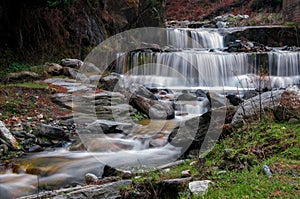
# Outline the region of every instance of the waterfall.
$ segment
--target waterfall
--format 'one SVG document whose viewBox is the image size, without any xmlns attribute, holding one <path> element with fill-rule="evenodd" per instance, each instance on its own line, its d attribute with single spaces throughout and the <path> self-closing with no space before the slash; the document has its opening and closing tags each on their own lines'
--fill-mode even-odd
<svg viewBox="0 0 300 199">
<path fill-rule="evenodd" d="M 128 55 L 123 54 L 122 58 L 118 65 L 118 72 L 129 75 L 132 80 L 143 81 L 138 83 L 149 84 L 156 83 L 156 86 L 169 87 L 223 87 L 221 86 L 230 87 L 253 88 L 257 87 L 258 83 L 260 68 L 265 67 L 268 72 L 265 78 L 273 77 L 272 87 L 285 87 L 289 84 L 294 83 L 299 79 L 300 66 L 299 62 L 300 52 L 289 53 L 285 52 L 253 53 L 231 53 L 219 52 L 197 51 L 188 51 L 155 53 L 153 52 L 135 52 Z M 138 80 L 139 76 L 142 80 Z M 127 67 L 123 67 L 125 64 Z M 270 66 L 265 66 L 267 64 Z"/>
<path fill-rule="evenodd" d="M 192 29 L 167 29 L 166 33 L 167 35 L 168 44 L 181 49 L 174 52 L 150 52 L 138 51 L 120 54 L 117 62 L 116 71 L 122 74 L 130 75 L 129 81 L 134 81 L 148 86 L 165 87 L 222 87 L 248 89 L 258 88 L 259 81 L 263 81 L 263 87 L 276 88 L 286 87 L 290 84 L 299 84 L 300 78 L 300 52 L 293 52 L 279 51 L 259 53 L 258 52 L 248 53 L 229 53 L 218 50 L 219 48 L 223 48 L 223 37 L 216 30 Z M 215 49 L 209 50 L 205 48 Z"/>
<path fill-rule="evenodd" d="M 288 52 L 281 51 L 277 52 L 272 52 L 268 53 L 269 67 L 269 72 L 272 78 L 272 87 L 285 87 L 290 84 L 300 84 L 300 52 Z"/>
<path fill-rule="evenodd" d="M 176 48 L 222 48 L 225 46 L 223 45 L 224 41 L 223 36 L 215 30 L 211 29 L 205 29 L 207 30 L 201 29 L 167 29 L 167 35 L 168 45 L 170 45 Z"/>
</svg>

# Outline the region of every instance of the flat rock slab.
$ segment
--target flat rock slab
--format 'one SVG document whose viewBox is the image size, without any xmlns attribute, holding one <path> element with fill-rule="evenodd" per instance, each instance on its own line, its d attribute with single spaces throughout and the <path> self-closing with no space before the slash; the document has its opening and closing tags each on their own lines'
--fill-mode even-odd
<svg viewBox="0 0 300 199">
<path fill-rule="evenodd" d="M 112 199 L 121 198 L 120 192 L 120 188 L 128 186 L 132 184 L 132 180 L 121 180 L 123 181 L 119 181 L 101 185 L 94 185 L 80 186 L 69 188 L 52 191 L 41 192 L 41 193 L 29 196 L 20 197 L 19 199 L 35 199 L 44 198 L 61 199 L 65 199 L 69 198 L 76 199 L 82 199 L 99 198 Z"/>
</svg>

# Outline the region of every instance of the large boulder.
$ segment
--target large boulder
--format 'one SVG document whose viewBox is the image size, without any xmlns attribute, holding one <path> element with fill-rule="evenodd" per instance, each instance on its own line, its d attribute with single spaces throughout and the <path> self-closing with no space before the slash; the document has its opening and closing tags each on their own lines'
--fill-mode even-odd
<svg viewBox="0 0 300 199">
<path fill-rule="evenodd" d="M 274 90 L 276 91 L 272 91 L 266 92 L 244 101 L 238 109 L 233 118 L 231 123 L 231 127 L 238 128 L 242 126 L 246 123 L 250 123 L 260 118 L 260 114 L 261 115 L 265 113 L 270 113 L 273 117 L 273 112 L 279 105 L 281 100 L 281 96 L 284 92 L 284 90 Z"/>
<path fill-rule="evenodd" d="M 65 132 L 62 128 L 53 126 L 46 124 L 41 123 L 38 129 L 40 131 L 38 131 L 40 135 L 45 137 L 58 140 L 62 140 L 66 138 L 66 136 L 67 136 Z"/>
<path fill-rule="evenodd" d="M 119 86 L 118 87 L 118 83 L 121 78 L 121 76 L 119 74 L 115 73 L 111 73 L 110 75 L 101 77 L 99 81 L 98 88 L 109 91 L 114 91 L 118 90 Z"/>
<path fill-rule="evenodd" d="M 170 144 L 177 147 L 181 147 L 182 152 L 184 157 L 188 155 L 191 151 L 197 149 L 199 152 L 200 148 L 202 152 L 211 148 L 219 138 L 222 132 L 224 127 L 224 123 L 232 120 L 226 116 L 230 117 L 235 110 L 224 106 L 225 107 L 220 107 L 209 111 L 200 116 L 194 117 L 187 120 L 181 123 L 178 127 L 174 129 L 172 133 L 169 135 L 168 140 Z M 227 114 L 230 112 L 232 114 Z"/>
</svg>

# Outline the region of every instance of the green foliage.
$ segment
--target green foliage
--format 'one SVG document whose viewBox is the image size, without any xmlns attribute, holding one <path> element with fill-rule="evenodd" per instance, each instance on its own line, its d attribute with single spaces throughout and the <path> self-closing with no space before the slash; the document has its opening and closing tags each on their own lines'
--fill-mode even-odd
<svg viewBox="0 0 300 199">
<path fill-rule="evenodd" d="M 132 116 L 133 121 L 137 122 L 140 121 L 141 121 L 148 118 L 146 115 L 140 112 L 137 112 L 133 115 Z"/>
<path fill-rule="evenodd" d="M 47 0 L 48 7 L 55 8 L 69 8 L 75 3 L 76 3 L 77 0 L 49 0 L 48 2 Z"/>
<path fill-rule="evenodd" d="M 16 61 L 11 63 L 10 62 L 9 67 L 7 71 L 8 73 L 17 72 L 24 71 L 29 69 L 29 66 L 23 63 L 21 63 Z"/>
</svg>

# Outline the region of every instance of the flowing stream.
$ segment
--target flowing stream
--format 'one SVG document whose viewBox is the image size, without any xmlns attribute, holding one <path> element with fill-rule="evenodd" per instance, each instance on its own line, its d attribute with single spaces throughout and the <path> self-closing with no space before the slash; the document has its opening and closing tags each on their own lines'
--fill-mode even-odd
<svg viewBox="0 0 300 199">
<path fill-rule="evenodd" d="M 259 81 L 263 81 L 264 87 L 272 88 L 283 88 L 291 84 L 299 84 L 300 78 L 300 52 L 276 51 L 260 53 L 230 53 L 222 51 L 224 47 L 224 37 L 215 29 L 169 29 L 167 33 L 168 45 L 175 49 L 167 52 L 139 52 L 123 53 L 118 55 L 116 71 L 123 75 L 128 84 L 135 82 L 154 88 L 167 88 L 175 91 L 190 90 L 194 91 L 198 89 L 222 91 L 224 94 L 249 90 L 258 89 Z M 174 120 L 166 121 L 151 121 L 147 124 L 139 125 L 133 134 L 123 139 L 123 135 L 115 134 L 110 136 L 96 137 L 89 135 L 85 141 L 89 143 L 90 150 L 72 152 L 67 149 L 60 149 L 28 155 L 20 160 L 20 166 L 17 173 L 8 170 L 0 175 L 0 188 L 1 198 L 10 195 L 14 197 L 31 193 L 37 193 L 39 187 L 47 187 L 53 185 L 67 184 L 73 181 L 83 182 L 84 174 L 91 172 L 101 177 L 104 163 L 123 169 L 154 167 L 174 161 L 180 156 L 181 150 L 167 143 L 168 134 L 181 122 L 184 117 L 178 115 Z M 200 104 L 195 105 L 187 105 L 185 111 L 194 114 L 201 114 L 207 110 L 199 110 Z M 36 172 L 32 174 L 26 174 L 30 167 L 35 168 Z M 260 74 L 262 68 L 267 71 L 262 80 Z"/>
</svg>

